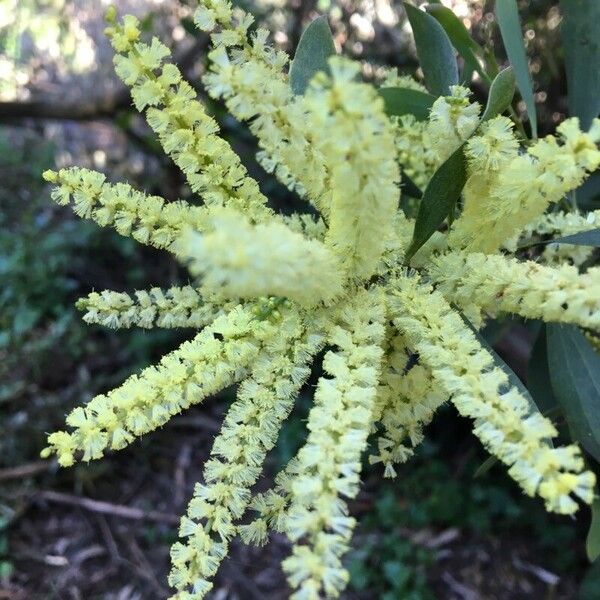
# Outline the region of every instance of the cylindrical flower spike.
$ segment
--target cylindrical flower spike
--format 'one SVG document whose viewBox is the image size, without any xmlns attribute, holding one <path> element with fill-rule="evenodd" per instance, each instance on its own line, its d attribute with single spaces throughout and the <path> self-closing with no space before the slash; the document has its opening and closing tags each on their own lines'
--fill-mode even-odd
<svg viewBox="0 0 600 600">
<path fill-rule="evenodd" d="M 168 202 L 157 196 L 148 196 L 123 183 L 111 184 L 106 182 L 103 174 L 91 170 L 73 167 L 68 169 L 62 169 L 58 172 L 48 171 L 44 173 L 45 179 L 56 186 L 52 192 L 52 198 L 60 205 L 72 204 L 74 212 L 80 217 L 93 220 L 101 226 L 114 228 L 120 235 L 132 237 L 141 243 L 172 251 L 172 244 L 181 234 L 184 229 L 203 230 L 209 213 L 208 208 L 191 206 L 184 201 Z"/>
<path fill-rule="evenodd" d="M 215 573 L 231 538 L 237 533 L 237 523 L 245 511 L 250 499 L 250 489 L 259 476 L 266 453 L 273 448 L 283 420 L 288 416 L 297 393 L 310 372 L 308 364 L 323 343 L 324 337 L 319 331 L 304 333 L 302 321 L 296 311 L 286 310 L 277 320 L 279 327 L 278 335 L 254 364 L 249 378 L 240 385 L 237 398 L 228 411 L 220 434 L 215 440 L 211 453 L 212 457 L 205 465 L 203 485 L 198 483 L 181 526 L 185 529 L 186 544 L 176 543 L 172 550 L 173 566 L 169 581 L 179 590 L 199 589 L 192 597 L 200 599 L 211 586 L 210 580 Z M 202 546 L 196 542 L 200 537 L 203 541 Z"/>
<path fill-rule="evenodd" d="M 482 161 L 472 145 L 469 155 L 471 176 L 474 180 L 467 183 L 465 190 L 465 205 L 463 213 L 453 224 L 448 238 L 450 247 L 463 248 L 476 252 L 494 253 L 500 248 L 503 242 L 519 234 L 528 224 L 542 215 L 550 204 L 560 201 L 566 193 L 580 186 L 588 174 L 600 167 L 600 152 L 596 145 L 600 138 L 600 119 L 595 120 L 589 133 L 580 132 L 578 118 L 570 118 L 558 126 L 559 140 L 552 136 L 540 139 L 523 154 L 516 155 L 498 170 L 490 168 L 487 172 L 481 170 Z M 494 129 L 487 129 L 488 134 L 492 136 Z"/>
<path fill-rule="evenodd" d="M 48 437 L 49 446 L 43 451 L 43 457 L 55 453 L 63 466 L 73 465 L 77 451 L 83 452 L 83 461 L 101 458 L 107 449 L 119 450 L 127 446 L 135 438 L 164 425 L 173 415 L 236 382 L 246 375 L 248 367 L 258 356 L 262 346 L 277 332 L 270 322 L 257 320 L 249 308 L 238 307 L 225 316 L 218 318 L 192 340 L 184 343 L 175 351 L 163 357 L 158 365 L 146 368 L 138 375 L 133 375 L 120 386 L 107 394 L 94 397 L 86 406 L 75 408 L 67 418 L 67 424 L 73 429 L 69 432 L 55 432 Z"/>
<path fill-rule="evenodd" d="M 199 292 L 191 286 L 173 287 L 164 290 L 157 288 L 136 291 L 134 298 L 127 293 L 105 290 L 99 293 L 94 291 L 86 297 L 79 299 L 76 305 L 78 309 L 85 312 L 83 320 L 89 323 L 93 323 L 116 329 L 136 326 L 148 329 L 153 327 L 168 328 L 190 327 L 201 329 L 210 323 L 216 318 L 234 306 L 205 302 Z"/>
<path fill-rule="evenodd" d="M 552 322 L 570 323 L 593 329 L 600 329 L 600 268 L 590 268 L 587 272 L 579 273 L 577 268 L 571 265 L 547 266 L 530 261 L 525 262 L 499 255 L 488 255 L 480 253 L 453 251 L 431 259 L 428 271 L 431 278 L 449 302 L 456 303 L 459 307 L 475 305 L 492 315 L 502 312 L 510 312 L 524 317 Z"/>
<path fill-rule="evenodd" d="M 573 496 L 590 505 L 594 496 L 595 475 L 584 469 L 584 462 L 577 445 L 553 448 L 548 440 L 558 434 L 550 421 L 532 409 L 526 398 L 515 388 L 510 385 L 506 373 L 494 365 L 493 357 L 483 348 L 469 329 L 440 293 L 420 282 L 418 276 L 402 276 L 396 282 L 396 287 L 387 301 L 396 326 L 401 329 L 410 345 L 419 355 L 419 360 L 429 368 L 437 384 L 449 394 L 460 414 L 474 419 L 474 432 L 490 452 L 510 467 L 508 472 L 529 496 L 538 495 L 544 499 L 547 510 L 564 514 L 573 514 L 578 508 Z"/>
<path fill-rule="evenodd" d="M 305 306 L 314 306 L 322 302 L 329 303 L 342 292 L 343 281 L 343 271 L 335 255 L 319 241 L 307 239 L 279 223 L 251 225 L 242 215 L 224 209 L 211 220 L 212 232 L 201 235 L 191 232 L 184 236 L 178 246 L 179 254 L 190 258 L 189 268 L 193 275 L 201 275 L 203 288 L 210 293 L 217 293 L 228 298 L 253 298 L 263 296 L 284 296 Z"/>
<path fill-rule="evenodd" d="M 423 439 L 423 427 L 429 424 L 435 412 L 449 397 L 435 383 L 428 368 L 420 363 L 410 351 L 401 335 L 396 335 L 390 340 L 391 344 L 384 361 L 376 399 L 376 421 L 380 423 L 382 430 L 378 436 L 377 443 L 378 453 L 369 457 L 370 464 L 382 463 L 385 469 L 384 476 L 392 478 L 396 476 L 394 465 L 405 461 L 412 456 L 413 450 Z"/>
<path fill-rule="evenodd" d="M 348 508 L 343 498 L 354 498 L 358 492 L 361 460 L 373 422 L 375 398 L 382 356 L 385 310 L 380 290 L 374 289 L 368 292 L 362 292 L 342 307 L 339 325 L 333 327 L 327 341 L 337 349 L 327 353 L 324 359 L 324 370 L 330 377 L 321 377 L 315 395 L 315 404 L 308 416 L 308 439 L 298 454 L 298 474 L 292 482 L 292 501 L 287 520 L 287 535 L 295 544 L 291 556 L 282 563 L 291 586 L 297 590 L 291 598 L 318 599 L 321 592 L 330 597 L 337 596 L 348 581 L 348 574 L 341 564 L 341 557 L 347 549 L 355 521 L 348 514 Z"/>
<path fill-rule="evenodd" d="M 384 104 L 372 86 L 357 81 L 359 66 L 341 57 L 332 57 L 329 61 L 331 77 L 321 73 L 315 77 L 304 96 L 306 127 L 313 132 L 313 146 L 321 155 L 329 173 L 329 184 L 331 191 L 331 201 L 328 212 L 328 230 L 324 241 L 336 254 L 344 268 L 356 278 L 367 279 L 374 273 L 387 241 L 391 237 L 394 219 L 398 204 L 400 174 L 395 158 L 395 149 L 392 128 L 384 110 Z"/>
<path fill-rule="evenodd" d="M 218 135 L 219 127 L 215 120 L 207 114 L 191 85 L 183 80 L 178 68 L 171 63 L 163 64 L 164 59 L 170 55 L 170 50 L 154 37 L 150 45 L 137 41 L 140 35 L 139 24 L 134 17 L 126 16 L 121 24 L 115 25 L 110 31 L 112 45 L 119 54 L 114 58 L 116 74 L 128 85 L 132 87 L 132 96 L 137 109 L 141 112 L 148 108 L 146 115 L 148 123 L 157 134 L 166 153 L 170 155 L 185 175 L 193 191 L 200 193 L 206 204 L 217 206 L 227 205 L 243 211 L 253 220 L 262 220 L 272 214 L 266 205 L 267 199 L 260 191 L 257 182 L 248 175 L 246 169 L 228 143 Z"/>
</svg>

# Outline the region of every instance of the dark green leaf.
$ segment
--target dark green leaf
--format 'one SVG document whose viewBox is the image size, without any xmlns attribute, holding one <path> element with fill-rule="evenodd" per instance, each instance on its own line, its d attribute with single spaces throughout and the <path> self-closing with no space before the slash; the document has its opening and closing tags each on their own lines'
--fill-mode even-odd
<svg viewBox="0 0 600 600">
<path fill-rule="evenodd" d="M 585 231 L 552 240 L 553 243 L 560 243 L 576 245 L 591 246 L 600 246 L 600 229 L 595 229 L 593 230 Z"/>
<path fill-rule="evenodd" d="M 514 69 L 517 85 L 527 108 L 533 137 L 537 139 L 537 117 L 533 91 L 533 86 L 524 45 L 516 0 L 496 0 L 496 15 L 509 61 Z"/>
<path fill-rule="evenodd" d="M 477 478 L 481 477 L 487 473 L 495 464 L 499 462 L 499 459 L 495 456 L 489 456 L 475 471 L 473 477 Z"/>
<path fill-rule="evenodd" d="M 600 247 L 600 229 L 596 229 L 592 230 L 584 231 L 578 233 L 558 238 L 547 240 L 542 240 L 526 244 L 519 248 L 526 248 L 538 245 L 544 245 L 552 243 L 561 243 L 575 245 Z"/>
<path fill-rule="evenodd" d="M 458 84 L 458 68 L 453 47 L 445 31 L 435 18 L 412 5 L 405 2 L 404 6 L 413 31 L 419 62 L 424 74 L 427 87 L 434 96 L 450 95 L 450 86 Z"/>
<path fill-rule="evenodd" d="M 600 172 L 596 171 L 590 175 L 586 182 L 577 190 L 577 202 L 581 210 L 594 210 L 598 208 L 600 201 Z"/>
<path fill-rule="evenodd" d="M 304 93 L 310 81 L 318 71 L 329 72 L 328 59 L 336 53 L 332 33 L 324 15 L 311 22 L 302 35 L 295 55 L 290 67 L 289 81 L 293 94 L 300 95 Z"/>
<path fill-rule="evenodd" d="M 564 47 L 569 101 L 569 109 L 572 116 L 578 116 L 584 129 L 589 128 L 593 118 L 597 117 L 600 111 L 600 2 L 596 0 L 561 0 L 560 7 L 563 18 L 561 26 L 561 35 Z"/>
<path fill-rule="evenodd" d="M 577 598 L 579 600 L 598 600 L 600 597 L 600 561 L 596 560 L 586 572 L 580 586 Z"/>
<path fill-rule="evenodd" d="M 426 120 L 429 116 L 429 112 L 433 103 L 436 99 L 433 95 L 423 92 L 406 88 L 395 87 L 379 88 L 379 94 L 384 100 L 386 113 L 391 116 L 398 116 L 406 114 L 413 114 L 418 121 Z"/>
<path fill-rule="evenodd" d="M 600 357 L 576 326 L 559 324 L 547 324 L 548 360 L 552 385 L 557 399 L 565 414 L 571 433 L 596 460 L 600 460 Z"/>
<path fill-rule="evenodd" d="M 422 198 L 423 193 L 419 187 L 402 171 L 401 177 L 402 187 L 402 193 L 413 198 Z"/>
<path fill-rule="evenodd" d="M 588 558 L 591 562 L 595 561 L 600 555 L 600 499 L 595 499 L 591 507 L 592 517 L 586 540 L 586 551 Z"/>
<path fill-rule="evenodd" d="M 466 182 L 467 176 L 466 160 L 464 154 L 464 147 L 461 146 L 439 167 L 432 177 L 423 195 L 417 216 L 412 241 L 406 255 L 407 262 L 416 252 L 433 234 L 449 215 L 453 209 L 459 197 Z"/>
<path fill-rule="evenodd" d="M 484 80 L 489 80 L 489 76 L 482 67 L 477 58 L 477 54 L 481 54 L 483 50 L 473 39 L 463 23 L 454 13 L 451 9 L 439 4 L 430 4 L 426 6 L 427 12 L 437 19 L 444 29 L 451 41 L 453 45 L 463 58 L 467 66 L 473 71 L 477 71 Z"/>
<path fill-rule="evenodd" d="M 533 347 L 528 367 L 527 380 L 527 386 L 536 404 L 545 415 L 556 410 L 558 406 L 558 402 L 555 397 L 551 384 L 548 363 L 546 325 L 542 323 L 541 327 Z"/>
<path fill-rule="evenodd" d="M 491 85 L 487 103 L 482 119 L 484 121 L 491 119 L 501 114 L 511 105 L 515 91 L 515 77 L 513 69 L 510 67 L 501 71 L 494 79 Z"/>
</svg>

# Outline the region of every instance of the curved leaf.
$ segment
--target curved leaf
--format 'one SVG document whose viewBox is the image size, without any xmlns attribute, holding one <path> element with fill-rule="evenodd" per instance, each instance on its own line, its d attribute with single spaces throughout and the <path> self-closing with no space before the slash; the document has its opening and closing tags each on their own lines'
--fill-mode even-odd
<svg viewBox="0 0 600 600">
<path fill-rule="evenodd" d="M 577 233 L 562 237 L 546 240 L 541 240 L 529 243 L 519 247 L 519 249 L 529 248 L 530 247 L 540 245 L 545 245 L 555 243 L 559 243 L 585 246 L 600 247 L 600 229 L 595 229 L 591 230 L 583 231 Z"/>
<path fill-rule="evenodd" d="M 558 403 L 556 399 L 552 388 L 548 363 L 546 325 L 542 323 L 537 337 L 533 346 L 528 366 L 527 377 L 527 386 L 536 404 L 545 416 L 559 410 Z"/>
<path fill-rule="evenodd" d="M 416 219 L 412 242 L 406 254 L 405 259 L 407 263 L 416 252 L 433 234 L 453 210 L 466 182 L 467 176 L 467 164 L 464 152 L 464 145 L 460 146 L 437 170 L 432 177 L 424 192 Z"/>
<path fill-rule="evenodd" d="M 595 459 L 600 461 L 600 357 L 577 327 L 571 325 L 555 324 L 547 324 L 548 359 L 552 384 L 556 397 L 564 412 L 572 434 Z"/>
<path fill-rule="evenodd" d="M 398 116 L 406 114 L 413 114 L 418 121 L 426 120 L 429 116 L 429 112 L 436 98 L 430 94 L 416 90 L 406 88 L 394 87 L 388 87 L 378 89 L 379 95 L 383 98 L 385 105 L 385 112 L 390 116 Z"/>
<path fill-rule="evenodd" d="M 490 89 L 487 104 L 481 121 L 485 121 L 491 119 L 501 114 L 511 105 L 515 91 L 515 85 L 516 81 L 513 69 L 510 67 L 503 70 L 496 76 L 492 82 Z"/>
<path fill-rule="evenodd" d="M 483 50 L 471 36 L 469 32 L 463 23 L 454 13 L 451 9 L 439 4 L 430 4 L 426 6 L 427 12 L 437 19 L 442 26 L 456 49 L 472 72 L 476 70 L 484 80 L 490 81 L 489 75 L 485 71 L 477 59 L 477 54 L 481 54 Z"/>
<path fill-rule="evenodd" d="M 563 18 L 561 25 L 561 35 L 564 47 L 568 89 L 569 109 L 572 116 L 579 116 L 582 128 L 587 129 L 591 124 L 593 118 L 597 117 L 600 111 L 600 2 L 596 0 L 560 0 L 560 7 Z"/>
<path fill-rule="evenodd" d="M 586 539 L 586 551 L 588 558 L 591 562 L 595 561 L 600 555 L 600 499 L 595 499 L 591 508 L 592 517 L 591 522 Z"/>
<path fill-rule="evenodd" d="M 402 171 L 401 174 L 401 188 L 402 194 L 410 197 L 419 199 L 422 198 L 423 194 L 422 190 L 417 186 L 411 178 Z"/>
<path fill-rule="evenodd" d="M 501 34 L 510 64 L 514 68 L 517 85 L 527 108 L 533 137 L 537 139 L 537 117 L 533 91 L 533 86 L 524 45 L 516 0 L 496 0 L 496 17 L 498 21 Z"/>
<path fill-rule="evenodd" d="M 293 60 L 290 67 L 289 79 L 291 88 L 294 94 L 302 95 L 315 74 L 320 71 L 329 73 L 328 58 L 336 53 L 332 33 L 325 16 L 320 16 L 310 23 L 302 35 Z"/>
<path fill-rule="evenodd" d="M 427 87 L 434 96 L 450 95 L 450 86 L 458 84 L 458 68 L 453 47 L 444 29 L 435 18 L 412 5 L 405 2 L 403 5 L 412 28 L 420 64 L 424 74 Z"/>
</svg>

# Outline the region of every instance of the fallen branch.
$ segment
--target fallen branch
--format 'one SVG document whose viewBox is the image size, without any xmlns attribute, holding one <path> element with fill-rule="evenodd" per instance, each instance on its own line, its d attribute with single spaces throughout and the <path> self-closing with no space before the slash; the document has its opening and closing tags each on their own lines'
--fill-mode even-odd
<svg viewBox="0 0 600 600">
<path fill-rule="evenodd" d="M 25 464 L 14 467 L 2 469 L 0 471 L 0 481 L 4 481 L 14 479 L 20 479 L 33 476 L 51 469 L 55 466 L 55 463 L 48 461 L 37 461 L 37 462 Z"/>
<path fill-rule="evenodd" d="M 57 492 L 51 490 L 38 492 L 37 497 L 47 501 L 62 504 L 77 506 L 90 511 L 133 520 L 144 520 L 153 521 L 171 524 L 178 524 L 180 520 L 178 516 L 156 511 L 146 511 L 136 508 L 91 499 Z"/>
</svg>

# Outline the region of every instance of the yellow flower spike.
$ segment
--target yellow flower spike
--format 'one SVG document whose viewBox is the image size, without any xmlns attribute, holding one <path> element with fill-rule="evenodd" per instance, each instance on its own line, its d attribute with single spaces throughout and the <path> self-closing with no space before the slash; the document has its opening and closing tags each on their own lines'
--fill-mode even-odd
<svg viewBox="0 0 600 600">
<path fill-rule="evenodd" d="M 306 127 L 313 132 L 313 145 L 322 157 L 329 174 L 331 201 L 328 211 L 328 230 L 324 241 L 338 256 L 344 268 L 358 278 L 369 278 L 375 270 L 387 240 L 391 236 L 394 216 L 397 210 L 398 187 L 400 176 L 394 153 L 394 140 L 389 122 L 384 112 L 383 102 L 372 86 L 354 81 L 358 73 L 358 66 L 340 56 L 329 59 L 331 78 L 324 76 L 316 79 L 309 87 L 304 97 Z"/>
<path fill-rule="evenodd" d="M 362 453 L 373 422 L 376 388 L 382 355 L 381 345 L 383 341 L 385 310 L 380 289 L 360 294 L 340 309 L 340 323 L 329 332 L 327 341 L 337 347 L 336 351 L 327 352 L 324 361 L 324 369 L 330 378 L 321 377 L 315 395 L 315 404 L 308 417 L 309 438 L 298 453 L 297 472 L 292 483 L 292 496 L 287 525 L 288 536 L 295 542 L 291 557 L 282 562 L 290 583 L 297 591 L 292 598 L 316 597 L 321 590 L 329 597 L 337 596 L 348 580 L 348 575 L 341 565 L 341 556 L 347 549 L 355 520 L 347 515 L 347 508 L 343 497 L 352 498 L 357 495 Z"/>
<path fill-rule="evenodd" d="M 282 317 L 278 337 L 270 342 L 268 349 L 254 364 L 249 378 L 244 381 L 238 391 L 237 398 L 228 411 L 220 434 L 215 440 L 211 453 L 212 458 L 205 464 L 204 484 L 198 484 L 188 508 L 188 519 L 197 522 L 198 531 L 208 535 L 212 541 L 199 551 L 195 546 L 193 534 L 187 546 L 188 552 L 178 551 L 179 556 L 173 557 L 170 581 L 179 591 L 191 586 L 209 589 L 205 584 L 214 574 L 223 556 L 216 553 L 215 548 L 227 547 L 229 540 L 237 531 L 237 523 L 244 513 L 250 500 L 250 488 L 258 478 L 266 453 L 273 448 L 282 422 L 291 410 L 295 396 L 310 373 L 308 363 L 323 345 L 324 337 L 319 331 L 305 332 L 298 313 L 287 310 Z M 198 592 L 196 598 L 202 598 L 204 593 Z"/>
<path fill-rule="evenodd" d="M 528 495 L 537 494 L 545 500 L 547 509 L 569 515 L 578 509 L 573 494 L 587 503 L 592 498 L 595 479 L 592 472 L 582 472 L 583 463 L 577 446 L 554 448 L 546 441 L 558 434 L 548 419 L 532 412 L 527 400 L 516 389 L 508 386 L 508 379 L 504 371 L 494 367 L 493 357 L 482 347 L 460 317 L 450 306 L 441 294 L 419 280 L 416 276 L 404 276 L 397 280 L 395 289 L 388 301 L 395 325 L 402 330 L 407 340 L 430 370 L 438 386 L 446 391 L 461 414 L 474 419 L 474 432 L 490 452 L 510 467 L 509 473 Z"/>
<path fill-rule="evenodd" d="M 136 291 L 133 298 L 128 293 L 105 290 L 101 292 L 93 292 L 86 297 L 79 299 L 76 305 L 78 309 L 85 312 L 83 320 L 91 324 L 98 324 L 115 329 L 135 326 L 148 329 L 153 327 L 168 328 L 193 327 L 200 330 L 233 306 L 206 302 L 195 288 L 188 286 L 183 287 L 174 287 L 164 290 L 157 288 Z"/>
<path fill-rule="evenodd" d="M 123 183 L 113 184 L 107 183 L 103 174 L 85 169 L 75 167 L 68 169 L 62 169 L 58 172 L 45 172 L 45 178 L 55 184 L 51 197 L 60 205 L 72 205 L 75 213 L 80 217 L 90 219 L 103 227 L 113 227 L 120 235 L 132 237 L 141 243 L 172 251 L 172 244 L 181 234 L 184 229 L 191 228 L 202 231 L 207 220 L 208 210 L 204 207 L 193 207 L 182 201 L 168 203 L 158 196 L 148 196 Z"/>
<path fill-rule="evenodd" d="M 578 119 L 570 119 L 560 128 L 561 136 L 559 140 L 551 136 L 539 140 L 527 149 L 526 154 L 518 155 L 505 162 L 500 170 L 490 169 L 481 173 L 481 161 L 471 150 L 469 171 L 475 180 L 467 183 L 465 190 L 465 205 L 463 213 L 453 224 L 448 240 L 451 247 L 462 248 L 477 252 L 494 253 L 499 249 L 504 241 L 518 235 L 533 221 L 541 217 L 548 206 L 561 200 L 566 193 L 580 186 L 590 172 L 598 168 L 600 164 L 600 153 L 595 143 L 600 125 L 594 124 L 589 133 L 580 132 Z M 489 136 L 492 130 L 488 127 L 483 133 L 490 145 L 493 141 Z"/>
<path fill-rule="evenodd" d="M 412 357 L 402 336 L 396 335 L 392 340 L 392 344 L 383 366 L 377 400 L 379 406 L 377 420 L 381 425 L 382 430 L 379 434 L 377 442 L 378 453 L 369 457 L 370 464 L 382 463 L 384 467 L 384 476 L 392 478 L 396 476 L 394 464 L 406 462 L 413 454 L 413 450 L 423 439 L 422 428 L 429 423 L 438 407 L 447 400 L 447 396 L 440 390 L 432 379 L 430 370 Z"/>
<path fill-rule="evenodd" d="M 222 211 L 211 220 L 213 231 L 203 235 L 190 232 L 180 241 L 179 252 L 191 259 L 189 267 L 193 275 L 203 275 L 203 289 L 231 298 L 249 298 L 265 295 L 284 296 L 305 306 L 314 306 L 321 302 L 329 303 L 342 293 L 343 272 L 337 259 L 324 245 L 316 240 L 308 240 L 279 223 L 251 225 L 241 215 L 228 211 Z"/>
<path fill-rule="evenodd" d="M 226 205 L 245 210 L 252 219 L 259 220 L 269 217 L 271 213 L 266 204 L 267 199 L 260 191 L 257 182 L 248 175 L 246 169 L 226 141 L 218 136 L 219 127 L 214 119 L 207 114 L 191 86 L 183 80 L 177 67 L 168 63 L 163 66 L 164 59 L 171 55 L 169 49 L 154 37 L 150 45 L 139 42 L 127 44 L 121 40 L 124 35 L 128 40 L 128 20 L 126 16 L 111 41 L 118 54 L 114 59 L 117 75 L 128 85 L 132 86 L 132 96 L 137 109 L 141 112 L 149 107 L 146 115 L 149 124 L 157 134 L 164 149 L 184 173 L 193 191 L 200 193 L 206 204 L 219 206 Z"/>
<path fill-rule="evenodd" d="M 586 273 L 579 273 L 576 267 L 566 264 L 559 266 L 543 266 L 530 261 L 524 262 L 498 255 L 487 255 L 479 253 L 451 252 L 432 258 L 428 273 L 447 299 L 461 307 L 470 305 L 475 301 L 477 306 L 492 315 L 502 312 L 511 312 L 527 318 L 541 319 L 548 322 L 572 323 L 586 328 L 600 329 L 600 268 L 590 268 Z"/>
<path fill-rule="evenodd" d="M 238 306 L 226 316 L 219 317 L 208 327 L 191 341 L 183 343 L 180 348 L 162 358 L 158 365 L 146 368 L 138 375 L 134 375 L 107 395 L 96 396 L 84 408 L 78 407 L 67 417 L 67 423 L 74 429 L 68 434 L 73 443 L 69 446 L 64 433 L 52 434 L 48 440 L 50 445 L 44 452 L 45 457 L 51 452 L 59 453 L 63 462 L 68 462 L 76 451 L 84 451 L 84 460 L 100 458 L 108 448 L 121 449 L 136 437 L 149 432 L 162 425 L 173 415 L 243 378 L 249 366 L 259 355 L 261 348 L 276 331 L 268 322 L 256 321 L 247 309 Z"/>
</svg>

